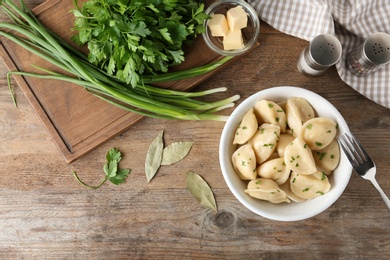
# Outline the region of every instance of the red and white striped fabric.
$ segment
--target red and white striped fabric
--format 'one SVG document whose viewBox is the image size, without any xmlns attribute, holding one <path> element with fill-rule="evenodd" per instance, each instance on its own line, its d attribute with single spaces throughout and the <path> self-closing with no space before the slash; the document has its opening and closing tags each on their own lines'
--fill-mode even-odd
<svg viewBox="0 0 390 260">
<path fill-rule="evenodd" d="M 349 72 L 346 65 L 346 56 L 353 48 L 362 43 L 367 36 L 376 32 L 385 32 L 390 34 L 390 4 L 389 0 L 247 0 L 252 5 L 259 15 L 260 19 L 269 24 L 276 29 L 290 35 L 310 41 L 317 35 L 327 33 L 334 34 L 340 41 L 343 47 L 343 54 L 341 59 L 336 65 L 336 67 L 341 79 L 357 91 L 368 98 L 385 107 L 390 108 L 390 64 L 389 64 L 377 71 L 363 77 L 356 76 Z"/>
</svg>

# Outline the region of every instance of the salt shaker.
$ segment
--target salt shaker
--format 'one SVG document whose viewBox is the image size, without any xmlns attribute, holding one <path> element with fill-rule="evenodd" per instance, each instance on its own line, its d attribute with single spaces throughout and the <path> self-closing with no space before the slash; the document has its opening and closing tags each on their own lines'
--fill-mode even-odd
<svg viewBox="0 0 390 260">
<path fill-rule="evenodd" d="M 317 76 L 325 72 L 328 68 L 332 66 L 339 61 L 342 53 L 342 46 L 339 40 L 334 36 L 330 34 L 322 34 L 315 37 L 309 44 L 301 53 L 298 60 L 297 67 L 299 71 L 303 74 L 307 76 Z"/>
<path fill-rule="evenodd" d="M 381 68 L 390 62 L 390 35 L 386 33 L 382 32 L 377 32 L 370 35 L 365 39 L 363 43 L 355 48 L 348 54 L 346 62 L 349 71 L 357 76 L 365 76 Z"/>
</svg>

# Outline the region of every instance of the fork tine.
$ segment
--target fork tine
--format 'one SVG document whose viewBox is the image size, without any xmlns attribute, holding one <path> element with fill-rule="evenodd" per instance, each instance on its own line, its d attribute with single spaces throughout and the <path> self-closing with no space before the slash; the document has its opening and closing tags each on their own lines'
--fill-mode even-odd
<svg viewBox="0 0 390 260">
<path fill-rule="evenodd" d="M 371 159 L 369 155 L 358 140 L 354 137 L 352 133 L 350 133 L 350 135 L 352 139 L 356 144 L 357 151 L 359 152 L 362 157 L 363 160 L 366 161 L 370 161 Z"/>
<path fill-rule="evenodd" d="M 374 164 L 368 154 L 356 138 L 354 137 L 352 133 L 346 134 L 348 133 L 344 133 L 339 140 L 342 147 L 349 160 L 351 161 L 353 167 L 355 168 L 364 163 L 367 163 L 371 165 L 375 165 Z"/>
<path fill-rule="evenodd" d="M 353 151 L 350 142 L 346 139 L 345 134 L 344 134 L 339 137 L 341 138 L 338 138 L 339 142 L 340 143 L 343 150 L 348 159 L 351 163 L 354 168 L 358 166 L 358 164 L 354 157 L 351 155 L 353 155 Z"/>
<path fill-rule="evenodd" d="M 360 164 L 361 164 L 365 161 L 366 161 L 365 153 L 361 150 L 365 150 L 363 148 L 357 140 L 352 134 L 351 132 L 349 135 L 346 132 L 344 135 L 345 137 L 348 141 L 353 150 L 355 157 L 356 161 Z"/>
</svg>

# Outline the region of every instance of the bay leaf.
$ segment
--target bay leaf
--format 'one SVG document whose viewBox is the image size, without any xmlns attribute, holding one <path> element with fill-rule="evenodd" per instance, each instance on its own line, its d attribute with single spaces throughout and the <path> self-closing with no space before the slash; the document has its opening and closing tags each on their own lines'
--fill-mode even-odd
<svg viewBox="0 0 390 260">
<path fill-rule="evenodd" d="M 157 172 L 161 165 L 163 150 L 164 146 L 163 139 L 163 135 L 164 131 L 162 130 L 158 135 L 152 142 L 149 147 L 146 157 L 145 164 L 145 170 L 147 181 L 150 182 Z"/>
<path fill-rule="evenodd" d="M 204 179 L 199 175 L 191 171 L 187 173 L 186 177 L 186 181 L 187 187 L 191 193 L 196 199 L 200 204 L 217 212 L 217 207 L 213 192 L 212 191 L 210 187 Z"/>
<path fill-rule="evenodd" d="M 189 152 L 194 142 L 174 142 L 163 149 L 163 153 L 161 165 L 170 165 L 175 163 L 183 159 Z"/>
</svg>

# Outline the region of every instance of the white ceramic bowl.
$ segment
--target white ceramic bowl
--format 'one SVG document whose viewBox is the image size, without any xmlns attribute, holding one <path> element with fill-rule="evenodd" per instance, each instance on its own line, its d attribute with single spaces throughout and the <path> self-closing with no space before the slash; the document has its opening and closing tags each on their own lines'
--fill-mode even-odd
<svg viewBox="0 0 390 260">
<path fill-rule="evenodd" d="M 224 50 L 223 46 L 222 37 L 216 37 L 212 36 L 210 31 L 208 27 L 208 22 L 211 20 L 205 20 L 204 25 L 206 29 L 205 33 L 202 34 L 205 41 L 209 48 L 220 55 L 227 56 L 235 56 L 244 53 L 253 47 L 257 40 L 260 32 L 260 21 L 258 15 L 252 6 L 246 2 L 242 0 L 218 0 L 213 3 L 206 9 L 205 13 L 209 15 L 216 14 L 222 14 L 226 15 L 226 12 L 231 8 L 235 7 L 239 5 L 243 7 L 244 11 L 248 14 L 248 22 L 247 27 L 242 29 L 242 32 L 244 40 L 244 47 L 240 49 L 232 50 Z"/>
<path fill-rule="evenodd" d="M 329 177 L 331 185 L 330 191 L 324 195 L 311 200 L 307 200 L 303 202 L 293 202 L 289 203 L 275 204 L 250 197 L 244 191 L 248 182 L 240 180 L 232 166 L 231 157 L 236 147 L 232 144 L 235 132 L 241 120 L 246 112 L 253 107 L 256 102 L 262 99 L 270 100 L 276 102 L 284 101 L 291 97 L 303 97 L 310 103 L 315 110 L 318 116 L 327 117 L 337 121 L 339 128 L 338 135 L 345 132 L 349 132 L 348 126 L 344 119 L 337 109 L 329 102 L 318 94 L 302 88 L 285 86 L 266 89 L 254 94 L 245 100 L 233 111 L 225 125 L 221 137 L 219 150 L 220 164 L 223 176 L 229 188 L 236 198 L 247 208 L 257 214 L 272 220 L 285 221 L 296 221 L 306 219 L 314 216 L 322 212 L 332 205 L 340 196 L 346 187 L 350 179 L 352 171 L 352 167 L 344 153 L 340 151 L 341 158 L 338 166 Z"/>
</svg>

